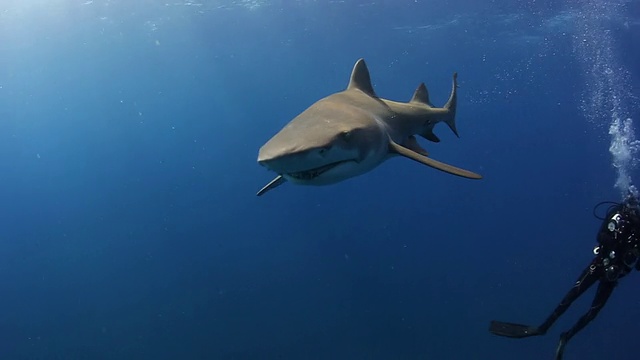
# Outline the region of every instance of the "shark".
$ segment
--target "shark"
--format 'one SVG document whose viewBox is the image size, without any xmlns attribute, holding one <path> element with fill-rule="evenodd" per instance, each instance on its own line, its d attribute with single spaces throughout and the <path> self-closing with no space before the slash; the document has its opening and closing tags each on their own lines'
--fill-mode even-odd
<svg viewBox="0 0 640 360">
<path fill-rule="evenodd" d="M 361 57 L 354 65 L 347 88 L 317 101 L 288 123 L 259 149 L 257 163 L 278 174 L 273 180 L 257 192 L 258 197 L 287 182 L 303 185 L 328 185 L 367 173 L 391 157 L 401 156 L 446 173 L 470 179 L 481 179 L 482 175 L 432 159 L 426 150 L 417 142 L 416 135 L 435 143 L 441 141 L 433 132 L 435 124 L 443 122 L 459 137 L 455 121 L 457 102 L 457 73 L 453 74 L 452 89 L 447 103 L 439 109 L 431 103 L 428 90 L 423 82 L 418 86 L 409 102 L 398 102 L 378 97 L 373 88 L 369 71 L 365 62 Z"/>
</svg>

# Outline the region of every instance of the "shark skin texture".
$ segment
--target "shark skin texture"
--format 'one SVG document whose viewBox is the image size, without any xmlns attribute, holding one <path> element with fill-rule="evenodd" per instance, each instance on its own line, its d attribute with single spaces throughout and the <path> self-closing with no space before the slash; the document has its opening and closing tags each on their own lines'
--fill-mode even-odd
<svg viewBox="0 0 640 360">
<path fill-rule="evenodd" d="M 257 162 L 278 175 L 258 192 L 258 197 L 286 182 L 304 185 L 330 185 L 366 173 L 392 157 L 401 156 L 450 174 L 470 179 L 482 179 L 481 175 L 430 158 L 427 151 L 418 144 L 416 135 L 433 142 L 441 141 L 433 132 L 434 125 L 443 121 L 458 136 L 455 120 L 457 101 L 457 73 L 453 74 L 452 90 L 447 103 L 441 108 L 434 107 L 430 101 L 428 91 L 424 83 L 420 84 L 409 102 L 398 102 L 378 97 L 374 91 L 365 59 L 359 59 L 354 66 L 348 86 L 345 90 L 330 95 L 316 102 L 297 116 L 260 148 Z"/>
</svg>

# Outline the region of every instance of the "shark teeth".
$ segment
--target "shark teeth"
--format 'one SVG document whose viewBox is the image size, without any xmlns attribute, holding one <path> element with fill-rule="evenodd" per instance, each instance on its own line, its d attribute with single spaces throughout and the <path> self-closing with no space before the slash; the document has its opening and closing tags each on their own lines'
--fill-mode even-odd
<svg viewBox="0 0 640 360">
<path fill-rule="evenodd" d="M 286 174 L 289 176 L 296 179 L 301 180 L 310 180 L 315 178 L 345 161 L 338 161 L 340 162 L 333 163 L 320 167 L 309 170 Z"/>
<path fill-rule="evenodd" d="M 291 177 L 300 180 L 310 180 L 320 175 L 322 173 L 315 171 L 306 171 L 304 172 L 293 173 L 287 174 Z"/>
</svg>

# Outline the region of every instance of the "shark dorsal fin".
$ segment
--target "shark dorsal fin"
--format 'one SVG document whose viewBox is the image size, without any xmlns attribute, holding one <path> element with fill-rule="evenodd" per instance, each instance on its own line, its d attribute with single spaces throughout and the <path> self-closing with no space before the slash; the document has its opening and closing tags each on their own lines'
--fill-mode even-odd
<svg viewBox="0 0 640 360">
<path fill-rule="evenodd" d="M 422 82 L 416 90 L 411 100 L 409 101 L 412 103 L 418 103 L 427 105 L 433 107 L 433 106 L 430 101 L 428 91 L 424 83 L 423 84 Z"/>
<path fill-rule="evenodd" d="M 368 95 L 373 97 L 377 97 L 374 91 L 372 86 L 369 72 L 364 59 L 360 58 L 355 64 L 351 75 L 349 84 L 347 90 L 356 89 L 360 90 Z"/>
</svg>

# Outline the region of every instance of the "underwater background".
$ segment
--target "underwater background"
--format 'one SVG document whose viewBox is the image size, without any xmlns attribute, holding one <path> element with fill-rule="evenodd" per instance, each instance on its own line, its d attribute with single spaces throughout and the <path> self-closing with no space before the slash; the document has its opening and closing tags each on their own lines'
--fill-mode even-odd
<svg viewBox="0 0 640 360">
<path fill-rule="evenodd" d="M 581 297 L 545 336 L 520 340 L 496 337 L 487 331 L 491 319 L 539 325 L 553 309 L 591 259 L 599 222 L 592 209 L 601 200 L 619 201 L 637 174 L 633 121 L 640 116 L 636 94 L 640 84 L 640 1 L 604 0 L 558 1 L 286 0 L 254 1 L 2 0 L 0 10 L 0 359 L 551 359 L 559 337 L 589 308 L 594 290 Z M 477 182 L 452 176 L 401 158 L 389 160 L 370 173 L 324 188 L 286 184 L 258 198 L 255 193 L 275 176 L 256 163 L 258 149 L 287 122 L 318 99 L 345 88 L 355 60 L 365 58 L 378 96 L 407 102 L 420 82 L 425 81 L 434 104 L 441 107 L 448 99 L 452 72 L 459 72 L 457 124 L 459 139 L 442 123 L 434 129 L 441 143 L 421 141 L 433 158 L 480 173 L 485 178 Z M 640 276 L 634 273 L 622 280 L 601 314 L 566 346 L 565 359 L 637 359 L 640 328 Z"/>
</svg>

